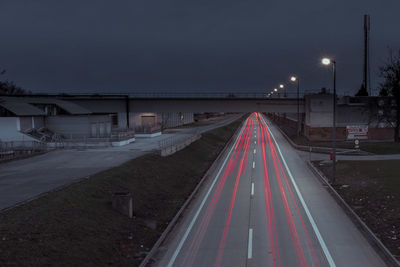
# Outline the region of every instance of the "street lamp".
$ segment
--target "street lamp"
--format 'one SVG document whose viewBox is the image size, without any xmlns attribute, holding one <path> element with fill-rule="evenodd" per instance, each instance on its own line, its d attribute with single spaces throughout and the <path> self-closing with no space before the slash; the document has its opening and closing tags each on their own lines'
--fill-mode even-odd
<svg viewBox="0 0 400 267">
<path fill-rule="evenodd" d="M 331 183 L 334 184 L 336 179 L 336 61 L 332 59 L 328 58 L 323 58 L 322 60 L 322 64 L 327 65 L 331 65 L 332 63 L 333 69 L 333 126 L 332 137 L 333 147 L 332 151 L 333 155 L 333 164 L 332 175 L 332 179 Z"/>
<path fill-rule="evenodd" d="M 284 98 L 285 97 L 287 97 L 286 92 L 286 90 L 284 88 L 286 87 L 282 84 L 281 85 L 280 83 L 279 88 L 284 89 Z"/>
<path fill-rule="evenodd" d="M 300 84 L 299 78 L 295 76 L 291 76 L 290 80 L 293 82 L 296 82 L 297 80 L 297 136 L 300 136 L 300 130 L 301 132 L 300 125 L 301 127 L 300 120 L 300 113 L 299 109 L 300 105 L 299 94 L 299 82 Z"/>
</svg>

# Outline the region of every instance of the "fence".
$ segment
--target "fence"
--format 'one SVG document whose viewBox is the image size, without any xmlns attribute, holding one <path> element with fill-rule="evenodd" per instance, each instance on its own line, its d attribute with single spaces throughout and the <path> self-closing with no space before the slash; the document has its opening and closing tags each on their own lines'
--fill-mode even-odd
<svg viewBox="0 0 400 267">
<path fill-rule="evenodd" d="M 1 142 L 0 140 L 0 161 L 10 160 L 12 159 L 24 157 L 35 154 L 44 152 L 48 150 L 48 148 L 47 144 L 43 142 L 33 141 L 15 141 Z"/>
<path fill-rule="evenodd" d="M 169 138 L 159 141 L 159 148 L 161 156 L 167 156 L 173 154 L 178 151 L 184 148 L 202 137 L 200 132 L 196 132 L 195 134 L 189 136 L 183 137 L 185 136 L 173 136 Z"/>
</svg>

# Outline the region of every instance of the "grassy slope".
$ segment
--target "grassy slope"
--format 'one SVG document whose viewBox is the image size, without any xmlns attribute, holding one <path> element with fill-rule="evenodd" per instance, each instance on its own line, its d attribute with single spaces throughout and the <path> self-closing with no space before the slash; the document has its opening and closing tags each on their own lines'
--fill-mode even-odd
<svg viewBox="0 0 400 267">
<path fill-rule="evenodd" d="M 339 161 L 337 165 L 337 183 L 336 190 L 344 199 L 377 235 L 393 254 L 400 258 L 400 170 L 400 160 L 389 160 L 387 161 Z M 331 166 L 318 166 L 327 177 L 331 178 Z"/>
<path fill-rule="evenodd" d="M 202 138 L 186 148 L 169 157 L 162 157 L 153 154 L 134 159 L 122 165 L 97 174 L 88 179 L 23 205 L 0 214 L 0 266 L 16 265 L 21 266 L 39 266 L 56 264 L 60 266 L 99 266 L 110 265 L 127 266 L 138 265 L 145 256 L 144 252 L 149 250 L 191 192 L 215 159 L 241 122 L 240 120 L 227 126 L 205 133 Z M 111 193 L 120 190 L 127 190 L 133 193 L 135 218 L 130 219 L 119 214 L 111 209 Z"/>
</svg>

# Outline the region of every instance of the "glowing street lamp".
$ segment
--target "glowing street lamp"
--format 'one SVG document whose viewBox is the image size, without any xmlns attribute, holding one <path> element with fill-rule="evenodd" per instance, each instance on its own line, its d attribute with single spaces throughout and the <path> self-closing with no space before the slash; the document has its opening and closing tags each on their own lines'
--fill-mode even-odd
<svg viewBox="0 0 400 267">
<path fill-rule="evenodd" d="M 326 65 L 330 65 L 331 63 L 331 59 L 327 58 L 323 58 L 322 60 L 322 64 Z"/>
<path fill-rule="evenodd" d="M 334 184 L 336 179 L 336 61 L 332 59 L 328 58 L 324 58 L 320 61 L 325 65 L 331 65 L 332 63 L 333 69 L 333 125 L 332 138 L 333 146 L 332 150 L 333 158 L 332 179 L 331 183 Z"/>
<path fill-rule="evenodd" d="M 279 84 L 279 88 L 284 89 L 284 97 L 287 97 L 286 90 L 283 88 L 285 88 L 284 84 Z"/>
</svg>

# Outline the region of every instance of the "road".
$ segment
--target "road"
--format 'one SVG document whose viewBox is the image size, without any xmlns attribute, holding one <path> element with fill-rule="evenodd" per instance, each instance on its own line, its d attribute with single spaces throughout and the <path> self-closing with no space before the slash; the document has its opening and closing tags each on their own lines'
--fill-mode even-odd
<svg viewBox="0 0 400 267">
<path fill-rule="evenodd" d="M 232 145 L 214 174 L 206 183 L 186 212 L 184 217 L 160 248 L 155 265 L 160 266 L 341 266 L 385 266 L 382 260 L 359 231 L 320 183 L 307 168 L 305 163 L 273 126 L 269 124 L 261 114 L 253 113 L 245 122 Z"/>
<path fill-rule="evenodd" d="M 180 129 L 176 129 L 174 133 L 164 134 L 160 136 L 152 138 L 138 138 L 135 142 L 125 146 L 119 147 L 112 147 L 92 149 L 79 149 L 57 150 L 41 155 L 25 159 L 17 160 L 0 164 L 0 210 L 7 208 L 21 202 L 33 199 L 39 195 L 59 187 L 67 185 L 77 180 L 94 174 L 107 169 L 120 165 L 129 160 L 153 152 L 159 148 L 159 141 L 172 137 L 176 137 L 184 139 L 196 132 L 202 132 L 223 126 L 237 119 L 241 115 L 232 115 L 216 119 L 208 125 L 197 127 Z"/>
</svg>

